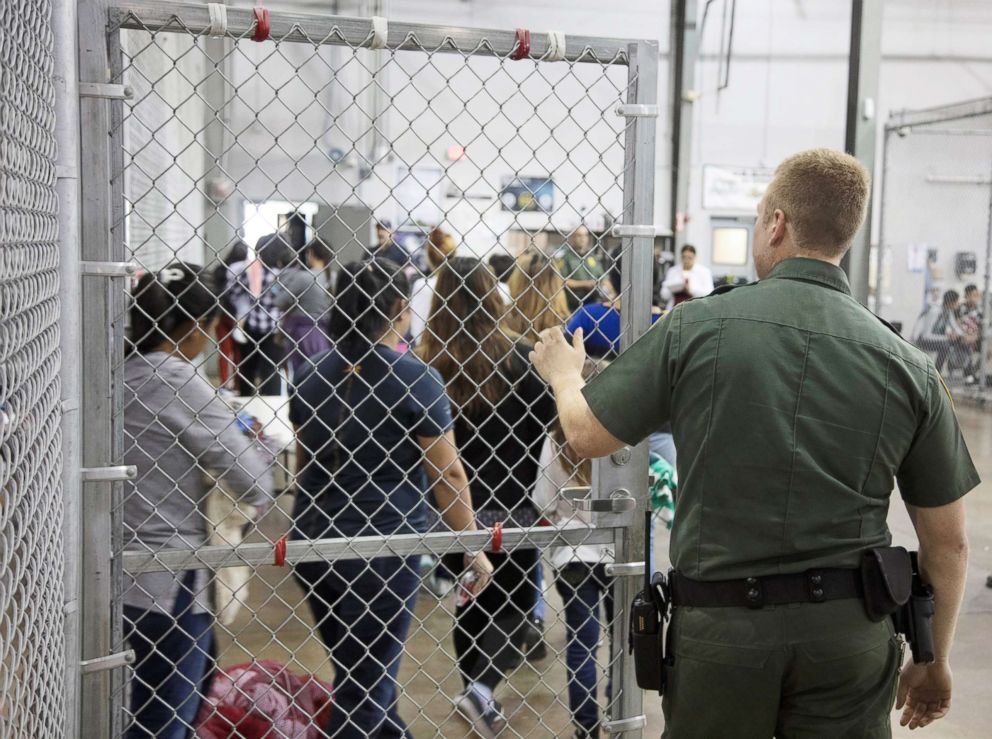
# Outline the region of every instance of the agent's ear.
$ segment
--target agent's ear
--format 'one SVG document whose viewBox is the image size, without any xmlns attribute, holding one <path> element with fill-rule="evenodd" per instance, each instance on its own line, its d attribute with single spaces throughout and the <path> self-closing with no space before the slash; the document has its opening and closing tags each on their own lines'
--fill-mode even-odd
<svg viewBox="0 0 992 739">
<path fill-rule="evenodd" d="M 787 223 L 785 214 L 782 210 L 776 209 L 772 214 L 769 232 L 769 245 L 778 247 L 787 236 Z"/>
</svg>

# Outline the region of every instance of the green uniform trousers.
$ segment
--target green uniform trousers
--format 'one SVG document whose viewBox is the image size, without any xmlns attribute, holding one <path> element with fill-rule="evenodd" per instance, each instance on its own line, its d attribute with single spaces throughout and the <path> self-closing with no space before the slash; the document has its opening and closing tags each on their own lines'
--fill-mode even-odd
<svg viewBox="0 0 992 739">
<path fill-rule="evenodd" d="M 861 600 L 850 599 L 818 603 L 793 604 L 754 610 L 743 608 L 678 608 L 672 616 L 670 645 L 674 655 L 663 703 L 666 726 L 662 739 L 841 739 L 878 739 L 891 737 L 890 721 L 902 651 L 889 619 L 874 624 L 866 617 Z"/>
</svg>

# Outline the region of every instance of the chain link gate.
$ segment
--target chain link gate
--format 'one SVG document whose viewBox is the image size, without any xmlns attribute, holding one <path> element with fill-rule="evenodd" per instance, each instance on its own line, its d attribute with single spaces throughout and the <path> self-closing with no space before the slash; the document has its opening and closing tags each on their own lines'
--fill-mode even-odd
<svg viewBox="0 0 992 739">
<path fill-rule="evenodd" d="M 526 350 L 538 329 L 566 321 L 569 294 L 584 287 L 553 258 L 559 241 L 579 241 L 580 223 L 601 217 L 594 251 L 581 256 L 598 288 L 608 284 L 593 268 L 597 258 L 620 275 L 608 306 L 622 350 L 650 325 L 657 50 L 656 43 L 458 28 L 208 6 L 124 5 L 104 9 L 96 2 L 80 41 L 109 15 L 107 104 L 83 135 L 109 162 L 101 212 L 89 221 L 95 235 L 105 212 L 107 286 L 98 301 L 107 318 L 110 445 L 117 463 L 136 467 L 137 479 L 90 501 L 86 524 L 112 540 L 111 577 L 90 597 L 88 622 L 112 652 L 135 649 L 135 667 L 90 677 L 83 705 L 113 705 L 107 732 L 116 737 L 155 721 L 231 732 L 233 703 L 273 726 L 273 736 L 319 736 L 318 721 L 345 735 L 401 735 L 404 721 L 414 736 L 465 736 L 464 714 L 486 709 L 486 694 L 469 706 L 465 682 L 494 688 L 506 721 L 502 736 L 570 735 L 595 703 L 605 732 L 638 736 L 644 720 L 627 650 L 627 605 L 637 587 L 643 548 L 640 514 L 647 486 L 646 445 L 597 461 L 587 478 L 553 439 L 553 400 L 527 367 Z M 456 608 L 463 568 L 485 551 L 497 568 L 477 600 Z M 545 604 L 548 659 L 529 658 L 539 589 Z M 368 259 L 376 226 L 398 231 L 382 250 L 401 270 Z M 479 260 L 494 253 L 515 258 L 508 288 Z M 463 464 L 475 510 L 469 531 L 456 484 Z M 593 676 L 568 680 L 567 655 L 581 646 L 593 662 L 569 667 Z M 581 516 L 562 516 L 562 488 L 577 482 L 592 490 L 567 492 Z M 533 502 L 542 478 L 552 490 L 548 505 Z M 251 665 L 264 673 L 260 689 L 246 687 Z M 217 667 L 209 690 L 199 677 Z M 597 600 L 612 593 L 613 613 Z"/>
<path fill-rule="evenodd" d="M 989 396 L 989 293 L 992 264 L 992 99 L 988 98 L 921 110 L 894 111 L 885 127 L 878 278 L 878 313 L 901 328 L 904 336 L 932 356 L 946 383 L 958 396 L 984 402 Z"/>
</svg>

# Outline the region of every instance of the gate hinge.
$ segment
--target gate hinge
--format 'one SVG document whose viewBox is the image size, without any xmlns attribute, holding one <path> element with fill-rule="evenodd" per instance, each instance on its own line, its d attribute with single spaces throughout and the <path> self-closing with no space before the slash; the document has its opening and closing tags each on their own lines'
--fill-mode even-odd
<svg viewBox="0 0 992 739">
<path fill-rule="evenodd" d="M 660 236 L 672 236 L 672 231 L 653 225 L 633 225 L 615 224 L 611 230 L 611 236 L 616 238 L 633 237 L 645 237 L 652 238 Z"/>
<path fill-rule="evenodd" d="M 656 118 L 660 115 L 660 107 L 656 104 L 621 104 L 614 110 L 617 116 L 629 117 Z"/>
<path fill-rule="evenodd" d="M 635 717 L 604 722 L 601 727 L 605 733 L 612 734 L 618 734 L 643 728 L 647 726 L 647 720 L 645 715 L 640 715 Z"/>
<path fill-rule="evenodd" d="M 627 562 L 625 563 L 609 563 L 604 566 L 604 570 L 607 577 L 616 577 L 641 576 L 644 574 L 645 562 Z"/>
<path fill-rule="evenodd" d="M 80 470 L 80 478 L 82 482 L 111 482 L 131 480 L 135 479 L 137 475 L 137 466 L 129 465 L 127 466 L 117 466 L 86 468 Z"/>
<path fill-rule="evenodd" d="M 132 87 L 121 84 L 88 82 L 80 82 L 78 87 L 80 97 L 86 97 L 119 100 L 131 99 L 134 95 L 134 91 Z"/>
<path fill-rule="evenodd" d="M 88 660 L 84 660 L 80 662 L 80 673 L 87 674 L 107 670 L 114 669 L 134 664 L 136 656 L 134 650 L 126 650 L 126 651 Z"/>
<path fill-rule="evenodd" d="M 123 277 L 132 276 L 136 274 L 138 270 L 138 265 L 133 262 L 113 262 L 91 261 L 81 261 L 80 266 L 81 274 L 88 276 Z"/>
</svg>

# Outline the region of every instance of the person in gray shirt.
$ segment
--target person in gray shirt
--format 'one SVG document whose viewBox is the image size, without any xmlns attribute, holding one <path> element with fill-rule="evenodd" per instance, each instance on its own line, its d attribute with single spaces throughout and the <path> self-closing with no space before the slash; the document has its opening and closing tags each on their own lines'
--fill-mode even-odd
<svg viewBox="0 0 992 739">
<path fill-rule="evenodd" d="M 333 256 L 328 245 L 318 237 L 313 239 L 306 247 L 307 267 L 296 262 L 280 272 L 278 277 L 276 305 L 282 313 L 281 329 L 288 342 L 287 360 L 294 378 L 300 377 L 302 372 L 313 364 L 311 359 L 331 348 L 326 329 L 331 302 L 331 282 L 328 275 L 328 267 Z"/>
<path fill-rule="evenodd" d="M 164 549 L 193 549 L 206 545 L 207 531 L 201 505 L 217 480 L 232 494 L 264 511 L 271 501 L 272 477 L 266 458 L 253 436 L 241 429 L 234 413 L 198 373 L 193 361 L 205 350 L 215 323 L 219 302 L 207 283 L 209 276 L 197 267 L 175 262 L 156 273 L 145 274 L 135 288 L 130 316 L 130 353 L 124 366 L 124 463 L 137 467 L 137 476 L 123 506 L 125 549 L 152 553 Z M 132 722 L 126 737 L 183 737 L 196 716 L 202 693 L 200 684 L 208 671 L 213 619 L 206 598 L 209 570 L 152 572 L 124 578 L 124 636 L 136 654 L 130 701 Z"/>
</svg>

